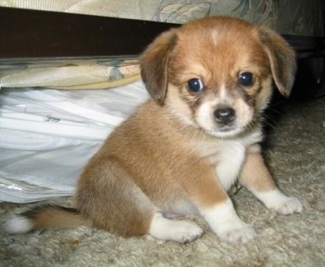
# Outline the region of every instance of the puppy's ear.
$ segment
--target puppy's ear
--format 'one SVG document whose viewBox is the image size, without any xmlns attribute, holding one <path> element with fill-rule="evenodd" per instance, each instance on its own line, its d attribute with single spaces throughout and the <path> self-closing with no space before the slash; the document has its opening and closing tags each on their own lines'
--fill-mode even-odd
<svg viewBox="0 0 325 267">
<path fill-rule="evenodd" d="M 272 73 L 275 84 L 282 95 L 287 97 L 289 96 L 294 82 L 296 70 L 296 63 L 295 52 L 290 46 L 280 35 L 273 31 L 269 29 L 263 27 L 259 27 L 258 32 L 259 38 L 264 46 L 270 61 Z"/>
<path fill-rule="evenodd" d="M 176 31 L 177 30 L 173 29 L 158 36 L 148 47 L 140 57 L 140 63 L 141 75 L 147 90 L 152 98 L 159 104 L 162 105 L 164 102 L 166 96 L 168 83 L 168 63 L 170 58 L 170 54 L 174 47 L 176 43 Z"/>
</svg>

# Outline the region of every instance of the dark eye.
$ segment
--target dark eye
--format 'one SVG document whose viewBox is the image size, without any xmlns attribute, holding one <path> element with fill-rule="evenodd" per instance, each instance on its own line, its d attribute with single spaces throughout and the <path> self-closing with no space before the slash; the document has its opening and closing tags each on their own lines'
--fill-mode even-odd
<svg viewBox="0 0 325 267">
<path fill-rule="evenodd" d="M 253 84 L 254 80 L 253 74 L 249 72 L 243 72 L 245 73 L 241 73 L 239 77 L 238 82 L 239 84 L 245 86 L 249 86 Z"/>
<path fill-rule="evenodd" d="M 201 79 L 197 78 L 192 78 L 194 79 L 191 79 L 187 82 L 188 90 L 194 93 L 196 93 L 200 91 L 204 88 L 203 81 L 202 83 Z"/>
</svg>

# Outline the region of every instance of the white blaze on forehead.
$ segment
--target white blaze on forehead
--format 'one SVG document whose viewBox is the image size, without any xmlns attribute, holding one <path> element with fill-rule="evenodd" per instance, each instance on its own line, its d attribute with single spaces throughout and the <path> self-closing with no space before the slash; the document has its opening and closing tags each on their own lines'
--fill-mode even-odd
<svg viewBox="0 0 325 267">
<path fill-rule="evenodd" d="M 218 40 L 218 33 L 216 29 L 212 29 L 214 30 L 211 30 L 211 38 L 214 45 L 217 46 Z"/>
</svg>

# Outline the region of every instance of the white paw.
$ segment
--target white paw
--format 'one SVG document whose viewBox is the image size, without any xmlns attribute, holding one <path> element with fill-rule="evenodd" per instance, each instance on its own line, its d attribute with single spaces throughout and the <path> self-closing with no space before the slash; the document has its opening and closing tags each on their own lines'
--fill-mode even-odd
<svg viewBox="0 0 325 267">
<path fill-rule="evenodd" d="M 186 221 L 174 221 L 163 217 L 160 213 L 156 213 L 153 218 L 151 224 L 149 231 L 150 235 L 156 238 L 164 240 L 170 240 L 178 242 L 183 243 L 191 242 L 201 236 L 203 232 L 201 228 L 194 223 Z"/>
<path fill-rule="evenodd" d="M 225 222 L 221 225 L 219 225 L 217 232 L 218 236 L 222 239 L 229 242 L 234 243 L 246 243 L 250 240 L 254 238 L 256 235 L 254 228 L 251 225 L 240 222 L 236 221 L 238 222 Z"/>
<path fill-rule="evenodd" d="M 287 197 L 283 199 L 273 207 L 270 207 L 275 210 L 279 213 L 283 215 L 288 215 L 298 212 L 296 213 L 300 213 L 302 210 L 302 205 L 298 199 L 294 197 Z"/>
<path fill-rule="evenodd" d="M 298 213 L 302 211 L 302 205 L 298 199 L 294 197 L 289 197 L 280 192 L 277 188 L 276 190 L 271 191 L 262 193 L 257 193 L 256 196 L 265 204 L 267 208 L 272 209 L 283 215 L 289 215 L 298 212 Z"/>
<path fill-rule="evenodd" d="M 245 243 L 254 238 L 256 234 L 252 226 L 245 223 L 239 218 L 235 211 L 232 203 L 230 199 L 227 199 L 225 202 L 207 210 L 204 210 L 202 213 L 204 217 L 207 221 L 214 232 L 223 240 L 233 243 Z"/>
</svg>

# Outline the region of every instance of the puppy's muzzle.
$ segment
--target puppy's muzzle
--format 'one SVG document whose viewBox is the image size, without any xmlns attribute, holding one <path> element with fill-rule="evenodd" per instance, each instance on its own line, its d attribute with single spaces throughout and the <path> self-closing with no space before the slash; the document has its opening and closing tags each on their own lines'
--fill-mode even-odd
<svg viewBox="0 0 325 267">
<path fill-rule="evenodd" d="M 233 108 L 226 106 L 225 106 L 217 108 L 214 112 L 214 117 L 216 122 L 220 125 L 228 125 L 232 123 L 235 120 L 236 116 L 236 112 Z"/>
</svg>

